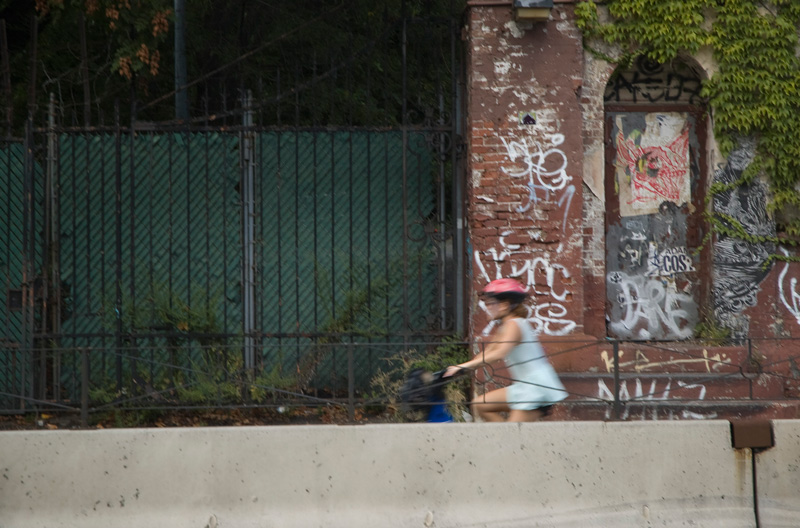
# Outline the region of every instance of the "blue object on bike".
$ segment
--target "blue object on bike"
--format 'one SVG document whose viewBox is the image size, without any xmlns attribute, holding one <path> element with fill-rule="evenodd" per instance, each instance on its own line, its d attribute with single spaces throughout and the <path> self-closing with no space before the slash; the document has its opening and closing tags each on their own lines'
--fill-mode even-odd
<svg viewBox="0 0 800 528">
<path fill-rule="evenodd" d="M 400 392 L 401 399 L 406 409 L 427 411 L 427 422 L 436 423 L 454 422 L 453 416 L 448 411 L 443 387 L 455 377 L 444 377 L 445 369 L 432 373 L 418 367 L 409 374 Z"/>
<path fill-rule="evenodd" d="M 452 416 L 447 409 L 446 403 L 442 400 L 434 400 L 429 410 L 427 421 L 433 423 L 445 423 L 454 421 Z"/>
</svg>

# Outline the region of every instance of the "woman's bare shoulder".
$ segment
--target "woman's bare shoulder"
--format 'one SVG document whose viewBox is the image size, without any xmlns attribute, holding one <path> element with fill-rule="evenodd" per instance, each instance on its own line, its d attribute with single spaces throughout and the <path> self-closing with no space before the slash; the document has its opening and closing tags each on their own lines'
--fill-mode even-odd
<svg viewBox="0 0 800 528">
<path fill-rule="evenodd" d="M 498 331 L 498 337 L 502 337 L 503 341 L 519 341 L 522 334 L 520 323 L 525 321 L 516 317 L 504 319 Z"/>
</svg>

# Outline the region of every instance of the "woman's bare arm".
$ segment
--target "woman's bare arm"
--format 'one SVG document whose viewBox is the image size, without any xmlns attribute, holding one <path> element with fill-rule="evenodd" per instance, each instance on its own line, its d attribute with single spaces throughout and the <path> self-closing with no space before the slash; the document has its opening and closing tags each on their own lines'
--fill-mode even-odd
<svg viewBox="0 0 800 528">
<path fill-rule="evenodd" d="M 492 341 L 485 348 L 485 349 L 468 361 L 457 365 L 448 367 L 445 376 L 450 376 L 463 369 L 472 370 L 486 364 L 494 363 L 503 359 L 507 356 L 514 346 L 520 342 L 521 334 L 519 327 L 513 320 L 509 319 L 502 323 Z"/>
</svg>

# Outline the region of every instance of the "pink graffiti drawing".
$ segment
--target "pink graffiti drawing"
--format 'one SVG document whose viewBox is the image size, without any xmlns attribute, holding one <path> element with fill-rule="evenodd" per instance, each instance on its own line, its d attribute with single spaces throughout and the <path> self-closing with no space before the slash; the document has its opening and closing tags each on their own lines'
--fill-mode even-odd
<svg viewBox="0 0 800 528">
<path fill-rule="evenodd" d="M 640 131 L 635 131 L 627 137 L 623 137 L 622 130 L 618 133 L 616 141 L 617 152 L 620 165 L 625 166 L 631 179 L 631 198 L 627 205 L 656 203 L 666 200 L 680 204 L 681 192 L 689 171 L 688 160 L 689 138 L 688 124 L 675 139 L 667 145 L 641 147 L 636 140 L 642 136 Z"/>
</svg>

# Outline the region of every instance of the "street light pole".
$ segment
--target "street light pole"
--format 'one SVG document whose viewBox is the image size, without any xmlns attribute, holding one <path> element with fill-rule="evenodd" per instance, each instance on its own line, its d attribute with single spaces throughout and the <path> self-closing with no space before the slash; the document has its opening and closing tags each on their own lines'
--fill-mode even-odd
<svg viewBox="0 0 800 528">
<path fill-rule="evenodd" d="M 175 78 L 175 116 L 177 120 L 184 121 L 188 121 L 189 117 L 189 110 L 187 92 L 185 87 L 187 83 L 186 46 L 185 38 L 186 34 L 185 0 L 174 0 L 175 18 L 174 62 Z"/>
</svg>

